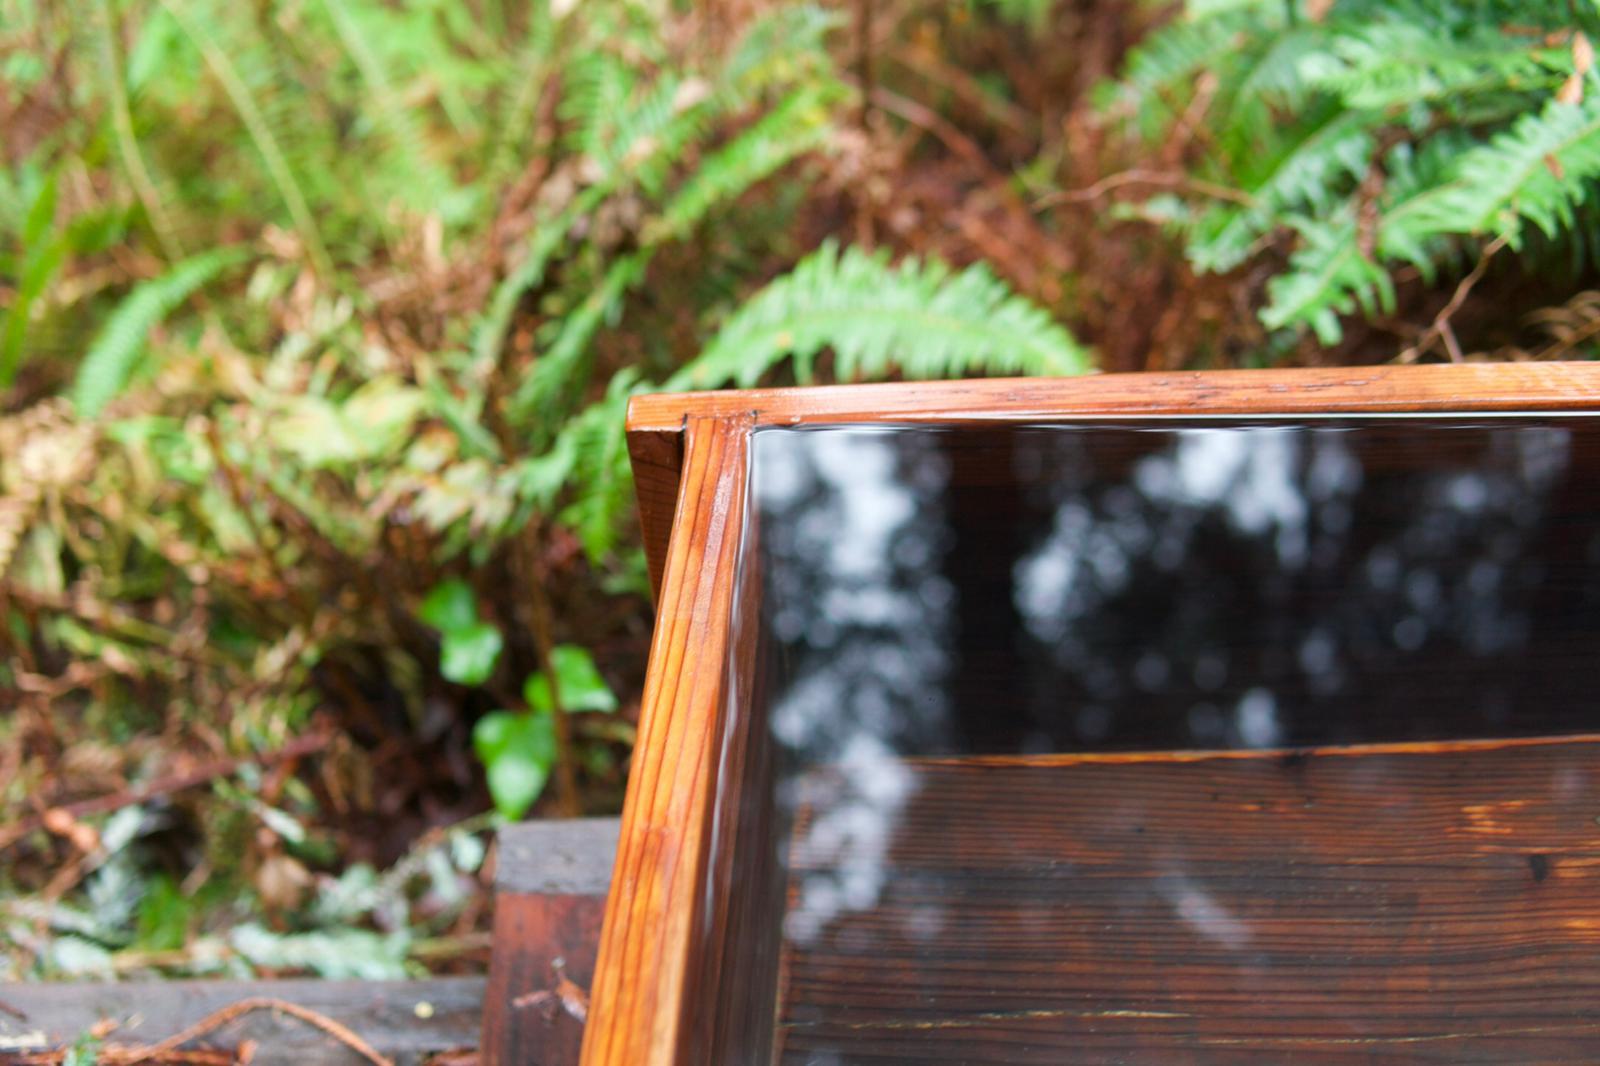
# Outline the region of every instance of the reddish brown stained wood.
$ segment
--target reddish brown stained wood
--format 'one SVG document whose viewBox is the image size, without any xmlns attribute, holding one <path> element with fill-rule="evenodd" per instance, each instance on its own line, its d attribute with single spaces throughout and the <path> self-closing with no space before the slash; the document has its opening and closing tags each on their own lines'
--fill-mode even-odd
<svg viewBox="0 0 1600 1066">
<path fill-rule="evenodd" d="M 748 420 L 691 418 L 684 441 L 683 483 L 674 518 L 642 704 L 639 740 L 623 815 L 621 839 L 591 997 L 593 1007 L 583 1047 L 584 1066 L 645 1066 L 675 1062 L 687 1025 L 686 981 L 702 931 L 707 841 L 717 780 L 715 758 L 720 746 L 738 554 L 744 522 Z"/>
<path fill-rule="evenodd" d="M 762 776 L 759 753 L 746 750 L 726 719 L 730 673 L 738 686 L 748 678 L 728 669 L 751 428 L 811 424 L 1024 422 L 1102 416 L 1591 410 L 1600 407 L 1600 366 L 1581 364 L 1522 364 L 1106 376 L 1056 381 L 986 381 L 639 397 L 630 408 L 629 431 L 659 612 L 646 689 L 638 753 L 624 817 L 622 846 L 609 901 L 583 1061 L 588 1066 L 700 1061 L 703 1043 L 746 1039 L 760 1029 L 734 1032 L 722 1020 L 709 1024 L 695 1013 L 711 1010 L 719 982 L 736 982 L 734 940 L 761 922 L 721 914 L 729 899 L 729 861 L 743 871 L 736 884 L 748 892 L 752 878 L 742 828 L 720 846 L 712 842 L 716 797 L 740 796 Z M 1142 1008 L 1031 1007 L 1056 978 L 1074 975 L 1084 1003 L 1114 977 L 1130 944 L 1110 934 L 1102 956 L 1029 984 L 1030 964 L 1002 958 L 961 959 L 954 980 L 970 991 L 982 984 L 993 1009 L 957 1018 L 915 1016 L 931 1002 L 895 1000 L 922 979 L 937 982 L 949 976 L 948 968 L 884 951 L 816 956 L 795 952 L 784 961 L 782 1055 L 825 1053 L 830 1035 L 869 1041 L 844 1061 L 1120 1061 L 1148 1035 L 1165 1062 L 1281 1061 L 1284 1056 L 1393 1057 L 1462 1061 L 1462 1042 L 1501 1059 L 1514 1047 L 1554 1060 L 1570 1059 L 1600 1031 L 1562 1005 L 1553 1030 L 1533 999 L 1512 998 L 1511 1019 L 1525 1028 L 1447 1027 L 1443 1013 L 1406 1015 L 1376 1040 L 1347 1032 L 1361 1019 L 1359 1011 L 1306 1025 L 1289 1009 L 1287 1029 L 1213 1028 Z M 1402 773 L 1412 760 L 1467 760 L 1450 774 L 1474 787 L 1495 779 L 1490 763 L 1565 759 L 1563 780 L 1572 780 L 1574 747 L 1591 763 L 1596 752 L 1591 740 L 1572 743 L 1420 746 L 1337 759 L 1303 755 L 1216 759 L 1200 756 L 1062 761 L 1034 766 L 1007 760 L 920 764 L 916 772 L 930 784 L 915 800 L 984 803 L 982 786 L 966 802 L 951 775 L 979 775 L 984 782 L 1069 781 L 1094 785 L 1030 785 L 1017 794 L 995 791 L 1000 800 L 973 820 L 988 847 L 1018 843 L 1002 828 L 1004 816 L 1053 817 L 1067 787 L 1076 831 L 1082 835 L 1126 826 L 1106 816 L 1120 786 L 1154 788 L 1175 775 L 1188 781 L 1169 811 L 1152 807 L 1151 819 L 1171 818 L 1183 834 L 1216 851 L 1213 874 L 1238 860 L 1233 876 L 1244 881 L 1270 856 L 1247 853 L 1264 838 L 1323 864 L 1336 875 L 1372 866 L 1371 856 L 1344 856 L 1337 848 L 1363 839 L 1355 832 L 1321 836 L 1288 813 L 1282 825 L 1308 837 L 1245 835 L 1242 854 L 1231 855 L 1215 810 L 1200 810 L 1190 792 L 1214 778 L 1264 792 L 1269 784 L 1248 776 L 1314 763 L 1320 773 L 1337 780 L 1341 765 Z M 1028 893 L 1029 869 L 1053 867 L 1060 834 L 1052 830 L 1022 840 L 1009 861 L 978 848 L 962 871 L 984 883 L 964 887 L 961 900 L 987 907 L 995 883 Z M 1557 847 L 1579 857 L 1561 860 L 1566 876 L 1587 877 L 1588 868 L 1600 869 L 1600 846 L 1576 836 L 1566 815 L 1555 833 L 1547 822 L 1529 822 L 1523 846 L 1543 848 L 1525 861 L 1529 876 L 1542 885 Z M 1081 885 L 1084 907 L 1100 907 L 1103 929 L 1114 929 L 1126 890 L 1170 883 L 1169 873 L 1139 866 L 1133 843 L 1123 840 L 1118 878 Z M 1406 907 L 1404 894 L 1382 906 L 1414 924 L 1371 934 L 1394 948 L 1413 981 L 1427 980 L 1432 967 L 1459 964 L 1451 954 L 1421 962 L 1405 954 L 1438 930 Z M 1216 961 L 1191 974 L 1176 946 L 1158 958 L 1135 955 L 1145 975 L 1181 1000 L 1192 977 L 1201 995 L 1229 964 Z M 805 1017 L 793 1011 L 816 994 L 836 994 L 835 1007 L 866 1012 L 835 1031 L 826 1016 Z M 1336 1001 L 1338 988 L 1317 983 L 1317 967 L 1302 960 L 1297 979 L 1310 982 L 1295 1004 Z M 1495 979 L 1478 973 L 1461 985 L 1461 999 L 1482 1015 Z M 1384 826 L 1392 849 L 1410 845 L 1405 829 L 1384 809 L 1360 812 L 1372 824 Z M 1216 1011 L 1258 1001 L 1278 986 L 1219 992 Z M 1227 819 L 1289 810 L 1259 797 L 1241 800 Z M 949 830 L 957 811 L 945 810 L 923 827 L 957 847 L 962 835 Z M 1414 804 L 1443 804 L 1431 818 L 1457 799 L 1449 790 L 1416 792 L 1399 789 Z M 1151 915 L 1150 937 L 1170 935 L 1175 927 L 1168 909 Z M 1461 888 L 1460 864 L 1446 864 L 1430 885 Z M 1310 891 L 1296 883 L 1299 868 L 1278 873 L 1279 890 Z M 1001 1048 L 985 1045 L 982 1030 L 994 1021 L 1003 1031 Z M 1015 942 L 1058 952 L 1063 945 L 1047 938 Z M 1351 987 L 1370 988 L 1372 973 L 1361 969 Z M 1514 915 L 1507 927 L 1514 950 L 1521 950 Z M 1061 1039 L 1062 1018 L 1085 1023 Z M 1273 964 L 1289 967 L 1295 953 L 1285 948 Z M 1577 914 L 1600 929 L 1600 912 Z M 1472 929 L 1482 932 L 1485 916 L 1474 915 Z M 1581 832 L 1596 832 L 1585 815 Z M 722 891 L 707 897 L 713 878 Z M 909 1019 L 890 1017 L 910 1006 Z M 1448 906 L 1437 920 L 1449 924 Z M 1358 781 L 1343 784 L 1354 795 Z"/>
<path fill-rule="evenodd" d="M 636 397 L 629 406 L 628 432 L 645 540 L 653 577 L 660 571 L 680 483 L 682 434 L 688 419 L 741 417 L 758 426 L 882 423 L 949 423 L 1059 419 L 1074 416 L 1131 416 L 1583 410 L 1600 408 L 1600 364 L 1559 362 L 1290 369 L 1092 375 L 1065 379 L 994 379 L 649 395 Z"/>
<path fill-rule="evenodd" d="M 1346 752 L 1339 757 L 1266 755 L 1181 762 L 909 762 L 914 786 L 894 818 L 881 860 L 882 887 L 870 908 L 840 915 L 808 942 L 789 945 L 777 1062 L 1051 1063 L 1150 1062 L 1595 1062 L 1600 1054 L 1600 739 L 1533 744 Z M 791 900 L 805 877 L 834 869 L 834 856 L 807 850 L 803 825 L 792 857 Z M 818 816 L 837 793 L 823 770 L 815 779 Z"/>
<path fill-rule="evenodd" d="M 683 460 L 683 442 L 680 432 L 667 433 L 631 433 L 627 437 L 642 528 L 645 534 L 644 547 L 654 594 L 659 600 Z"/>
<path fill-rule="evenodd" d="M 577 1063 L 584 1022 L 567 1002 L 573 988 L 587 988 L 592 978 L 619 830 L 616 818 L 545 820 L 504 826 L 497 834 L 494 928 L 488 991 L 483 1004 L 480 1055 L 485 1066 L 515 1066 L 536 1061 L 541 1066 L 573 1066 Z"/>
<path fill-rule="evenodd" d="M 571 894 L 545 895 L 502 893 L 495 901 L 494 942 L 490 977 L 485 997 L 480 1055 L 483 1066 L 520 1066 L 534 1061 L 543 1066 L 566 1066 L 577 1063 L 585 1022 L 561 994 L 571 987 L 586 989 L 592 980 L 605 903 L 603 894 Z"/>
</svg>

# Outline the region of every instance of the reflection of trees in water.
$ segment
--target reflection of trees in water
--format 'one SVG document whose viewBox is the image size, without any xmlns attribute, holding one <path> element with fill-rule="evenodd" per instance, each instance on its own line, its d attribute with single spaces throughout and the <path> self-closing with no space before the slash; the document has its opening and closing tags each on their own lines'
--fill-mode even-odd
<svg viewBox="0 0 1600 1066">
<path fill-rule="evenodd" d="M 1029 748 L 1139 743 L 1148 734 L 1177 744 L 1249 746 L 1438 734 L 1442 718 L 1471 731 L 1503 722 L 1517 702 L 1513 662 L 1529 638 L 1531 598 L 1543 574 L 1534 546 L 1553 489 L 1568 467 L 1567 431 L 1534 425 L 1505 425 L 1492 429 L 1364 429 L 1309 427 L 1194 428 L 1147 436 L 1159 447 L 1127 450 L 1120 475 L 1092 462 L 1107 430 L 1036 432 L 1018 438 L 1016 471 L 1032 485 L 1032 504 L 1043 509 L 1049 527 L 1016 565 L 1014 595 L 1031 645 Z M 1445 457 L 1431 454 L 1429 433 L 1458 436 Z M 1511 671 L 1486 678 L 1494 662 Z"/>
<path fill-rule="evenodd" d="M 873 907 L 883 887 L 887 852 L 899 810 L 910 797 L 912 781 L 895 753 L 947 746 L 947 704 L 942 687 L 951 636 L 951 591 L 941 575 L 943 463 L 924 434 L 900 438 L 884 431 L 758 433 L 753 481 L 759 513 L 765 623 L 779 662 L 769 722 L 792 766 L 830 768 L 824 793 L 793 776 L 780 785 L 779 803 L 790 818 L 804 805 L 798 845 L 830 868 L 806 877 L 787 917 L 787 933 L 801 942 L 812 940 L 838 913 Z"/>
<path fill-rule="evenodd" d="M 898 757 L 969 752 L 1268 745 L 1544 732 L 1593 727 L 1585 670 L 1600 648 L 1600 491 L 1586 488 L 1597 434 L 1527 421 L 1481 425 L 1377 421 L 1245 427 L 763 431 L 756 438 L 754 473 L 766 635 L 773 659 L 769 720 L 787 767 L 777 797 L 809 862 L 786 926 L 789 937 L 808 943 L 840 915 L 873 907 L 881 896 L 895 824 L 914 788 Z"/>
</svg>

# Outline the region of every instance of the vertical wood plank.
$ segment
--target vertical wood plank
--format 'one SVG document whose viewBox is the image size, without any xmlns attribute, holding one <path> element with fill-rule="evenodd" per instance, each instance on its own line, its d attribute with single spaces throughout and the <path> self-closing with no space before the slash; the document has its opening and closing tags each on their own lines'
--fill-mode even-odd
<svg viewBox="0 0 1600 1066">
<path fill-rule="evenodd" d="M 604 896 L 596 894 L 514 894 L 500 894 L 495 903 L 492 964 L 484 1002 L 480 1057 L 483 1066 L 571 1066 L 577 1062 L 585 1023 L 561 999 L 562 977 L 580 989 L 589 986 L 604 912 Z"/>
<path fill-rule="evenodd" d="M 659 601 L 677 503 L 684 459 L 684 450 L 681 423 L 667 431 L 630 432 L 627 437 L 645 553 L 651 581 L 652 592 Z"/>
<path fill-rule="evenodd" d="M 617 819 L 606 818 L 537 821 L 504 826 L 497 835 L 493 947 L 487 991 L 483 1004 L 480 1055 L 483 1066 L 573 1066 L 578 1062 L 584 1022 L 561 995 L 571 987 L 588 988 L 592 978 L 619 830 Z"/>
<path fill-rule="evenodd" d="M 739 417 L 689 420 L 685 437 L 683 474 L 662 581 L 635 758 L 623 814 L 622 834 L 591 995 L 592 1009 L 580 1059 L 585 1066 L 662 1066 L 674 1062 L 685 1032 L 687 979 L 702 926 L 701 915 L 727 683 L 737 570 L 745 517 L 750 420 Z"/>
</svg>

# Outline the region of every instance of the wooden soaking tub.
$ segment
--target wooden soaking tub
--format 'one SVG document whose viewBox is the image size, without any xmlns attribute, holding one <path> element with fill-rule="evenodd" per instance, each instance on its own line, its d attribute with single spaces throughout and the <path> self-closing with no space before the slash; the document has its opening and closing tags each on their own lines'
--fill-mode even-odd
<svg viewBox="0 0 1600 1066">
<path fill-rule="evenodd" d="M 1600 1057 L 1600 428 L 1600 368 L 1570 363 L 1110 376 L 653 396 L 634 401 L 628 431 L 658 608 L 641 724 L 582 1053 L 586 1066 L 710 1063 L 1593 1061 Z"/>
</svg>

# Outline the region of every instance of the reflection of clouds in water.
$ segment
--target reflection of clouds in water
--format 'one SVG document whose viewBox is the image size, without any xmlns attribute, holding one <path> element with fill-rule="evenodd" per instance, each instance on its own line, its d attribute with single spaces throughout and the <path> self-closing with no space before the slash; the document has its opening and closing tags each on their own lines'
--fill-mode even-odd
<svg viewBox="0 0 1600 1066">
<path fill-rule="evenodd" d="M 1165 447 L 1126 458 L 1126 474 L 1104 464 L 1095 478 L 1094 429 L 1041 434 L 1023 449 L 1016 471 L 1032 479 L 1050 513 L 1049 528 L 1013 569 L 1013 599 L 1029 633 L 1075 689 L 1075 736 L 1086 743 L 1114 733 L 1115 705 L 1142 694 L 1193 687 L 1221 698 L 1192 703 L 1188 715 L 1194 742 L 1261 746 L 1285 741 L 1277 683 L 1326 699 L 1341 690 L 1353 675 L 1445 640 L 1477 655 L 1508 652 L 1526 643 L 1532 622 L 1522 601 L 1537 578 L 1527 552 L 1554 486 L 1568 466 L 1569 432 L 1537 424 L 1475 428 L 1482 450 L 1385 483 L 1394 472 L 1383 442 L 1362 441 L 1346 426 L 1181 428 L 1163 433 Z M 1356 497 L 1371 476 L 1386 487 Z M 1353 527 L 1357 506 L 1372 513 Z M 1333 578 L 1354 568 L 1354 583 Z M 1252 686 L 1226 693 L 1224 683 Z"/>
<path fill-rule="evenodd" d="M 858 731 L 844 739 L 845 747 L 831 769 L 838 772 L 815 781 L 816 788 L 801 788 L 799 799 L 814 812 L 796 844 L 807 865 L 825 867 L 803 877 L 785 920 L 785 936 L 798 943 L 811 943 L 840 914 L 869 910 L 876 906 L 886 881 L 888 853 L 896 828 L 898 814 L 914 793 L 915 780 L 904 762 L 876 736 Z"/>
<path fill-rule="evenodd" d="M 1305 432 L 1296 426 L 1246 429 L 1191 429 L 1179 431 L 1173 449 L 1139 461 L 1132 480 L 1146 500 L 1172 508 L 1222 509 L 1235 529 L 1248 537 L 1272 533 L 1281 565 L 1296 566 L 1303 562 L 1307 545 L 1306 526 L 1310 510 L 1307 490 L 1313 487 L 1349 492 L 1349 466 L 1327 457 L 1315 467 L 1319 476 L 1314 482 L 1302 474 L 1300 453 Z"/>
<path fill-rule="evenodd" d="M 1093 493 L 1076 478 L 1061 483 L 1066 492 L 1056 504 L 1053 527 L 1045 541 L 1017 564 L 1015 587 L 1018 606 L 1035 636 L 1044 641 L 1063 640 L 1072 624 L 1127 588 L 1136 565 L 1172 572 L 1185 564 L 1196 524 L 1209 513 L 1220 513 L 1242 538 L 1271 538 L 1280 565 L 1293 569 L 1306 561 L 1313 508 L 1324 523 L 1341 527 L 1349 520 L 1346 500 L 1361 486 L 1361 467 L 1335 433 L 1311 434 L 1301 427 L 1256 427 L 1172 430 L 1172 447 L 1137 461 L 1128 485 Z M 1088 448 L 1086 435 L 1068 432 L 1046 442 L 1070 453 Z M 1081 468 L 1082 462 L 1062 457 L 1068 467 Z M 1309 456 L 1302 455 L 1310 435 Z M 1029 466 L 1043 466 L 1030 456 Z"/>
<path fill-rule="evenodd" d="M 1270 691 L 1263 687 L 1255 687 L 1244 693 L 1235 710 L 1235 731 L 1245 747 L 1260 748 L 1274 747 L 1283 741 L 1283 731 L 1278 721 L 1276 700 Z"/>
<path fill-rule="evenodd" d="M 1229 950 L 1236 951 L 1244 949 L 1253 938 L 1248 923 L 1236 917 L 1199 884 L 1185 875 L 1179 874 L 1161 879 L 1159 890 L 1183 922 L 1193 928 L 1197 933 Z"/>
<path fill-rule="evenodd" d="M 948 714 L 941 683 L 947 666 L 952 592 L 939 571 L 942 522 L 935 503 L 948 475 L 934 450 L 881 433 L 758 433 L 755 489 L 762 518 L 760 537 L 768 585 L 766 603 L 773 635 L 795 658 L 784 666 L 789 679 L 770 714 L 774 735 L 790 757 L 806 768 L 825 767 L 825 775 L 791 780 L 779 793 L 779 802 L 802 823 L 794 847 L 823 868 L 803 876 L 784 928 L 791 940 L 810 942 L 840 914 L 873 908 L 884 886 L 889 845 L 914 783 L 895 752 L 947 744 Z M 825 778 L 826 789 L 806 786 Z"/>
</svg>

